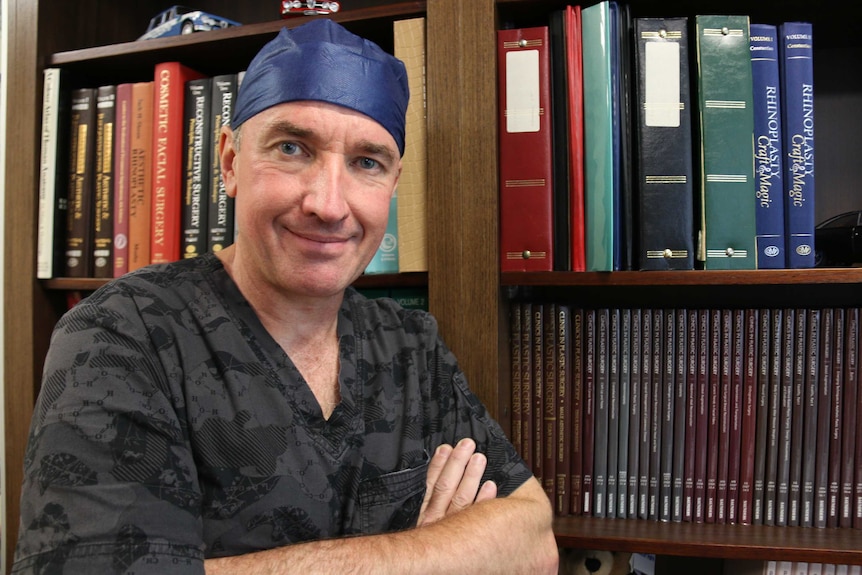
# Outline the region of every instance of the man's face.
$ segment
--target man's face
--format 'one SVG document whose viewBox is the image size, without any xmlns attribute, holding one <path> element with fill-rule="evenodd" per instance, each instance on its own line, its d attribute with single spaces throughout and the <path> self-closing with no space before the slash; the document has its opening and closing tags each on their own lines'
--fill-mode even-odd
<svg viewBox="0 0 862 575">
<path fill-rule="evenodd" d="M 226 189 L 229 195 L 235 197 L 238 229 L 235 264 L 239 266 L 239 273 L 254 282 L 262 282 L 277 290 L 300 295 L 323 296 L 339 293 L 362 273 L 378 248 L 386 228 L 390 201 L 401 170 L 400 156 L 394 138 L 377 122 L 362 114 L 339 106 L 316 102 L 291 102 L 272 107 L 247 120 L 242 126 L 239 147 L 226 138 L 222 156 Z"/>
</svg>

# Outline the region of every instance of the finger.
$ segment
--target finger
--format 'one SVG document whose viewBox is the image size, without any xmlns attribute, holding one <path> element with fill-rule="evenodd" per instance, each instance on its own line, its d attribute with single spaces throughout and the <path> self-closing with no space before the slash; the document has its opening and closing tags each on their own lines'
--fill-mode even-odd
<svg viewBox="0 0 862 575">
<path fill-rule="evenodd" d="M 426 521 L 433 522 L 445 516 L 475 450 L 475 443 L 472 439 L 464 438 L 456 445 L 448 457 L 431 490 L 430 494 L 426 493 L 428 501 L 425 511 Z"/>
<path fill-rule="evenodd" d="M 492 500 L 496 498 L 498 489 L 496 483 L 490 480 L 483 483 L 476 497 L 476 503 L 483 501 Z"/>
<path fill-rule="evenodd" d="M 441 444 L 437 448 L 429 464 L 426 479 L 426 490 L 420 510 L 420 519 L 419 523 L 421 526 L 423 515 L 433 495 L 436 483 L 453 449 L 451 445 L 445 444 Z"/>
<path fill-rule="evenodd" d="M 481 453 L 474 453 L 471 457 L 466 468 L 449 506 L 448 512 L 458 512 L 468 507 L 474 503 L 480 487 L 482 478 L 487 464 L 487 459 L 485 455 Z"/>
</svg>

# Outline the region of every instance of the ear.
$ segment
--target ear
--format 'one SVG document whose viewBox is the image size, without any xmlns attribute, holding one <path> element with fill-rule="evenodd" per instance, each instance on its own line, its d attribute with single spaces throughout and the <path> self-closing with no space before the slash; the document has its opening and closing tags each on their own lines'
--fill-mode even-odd
<svg viewBox="0 0 862 575">
<path fill-rule="evenodd" d="M 225 192 L 228 197 L 235 198 L 237 187 L 236 183 L 235 162 L 237 154 L 234 142 L 233 132 L 230 127 L 222 126 L 219 138 L 219 144 L 218 148 L 220 157 L 222 177 L 225 187 Z"/>
</svg>

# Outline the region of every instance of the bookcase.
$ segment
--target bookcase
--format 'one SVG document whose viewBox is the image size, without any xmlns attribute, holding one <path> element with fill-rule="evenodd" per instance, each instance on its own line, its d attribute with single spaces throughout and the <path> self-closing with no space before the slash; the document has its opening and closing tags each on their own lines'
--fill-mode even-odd
<svg viewBox="0 0 862 575">
<path fill-rule="evenodd" d="M 388 278 L 395 284 L 427 283 L 430 308 L 477 394 L 505 427 L 509 422 L 508 311 L 510 300 L 526 292 L 554 298 L 555 294 L 611 305 L 653 305 L 668 298 L 694 306 L 704 301 L 747 302 L 757 306 L 778 300 L 815 305 L 862 305 L 862 269 L 755 272 L 659 272 L 500 274 L 498 260 L 498 203 L 496 30 L 505 23 L 521 26 L 545 24 L 549 10 L 566 4 L 558 0 L 438 0 L 414 1 L 354 0 L 335 19 L 391 49 L 392 20 L 425 14 L 427 22 L 428 275 Z M 151 16 L 168 5 L 164 2 L 119 3 L 109 0 L 9 0 L 5 17 L 9 34 L 8 110 L 5 188 L 4 410 L 5 420 L 3 549 L 9 565 L 15 544 L 23 456 L 33 404 L 52 327 L 65 308 L 67 290 L 89 290 L 98 283 L 35 279 L 36 220 L 42 68 L 62 66 L 83 84 L 144 79 L 158 60 L 178 59 L 212 74 L 239 71 L 281 26 L 277 1 L 230 2 L 226 0 L 200 0 L 194 6 L 245 23 L 241 28 L 135 43 Z M 815 22 L 816 45 L 822 47 L 816 57 L 817 89 L 829 102 L 818 110 L 818 183 L 818 208 L 835 212 L 859 207 L 860 141 L 859 111 L 850 119 L 836 112 L 860 104 L 862 89 L 857 69 L 862 45 L 844 11 L 799 0 L 752 3 L 739 1 L 633 0 L 633 15 L 684 15 L 739 12 L 765 19 L 806 19 Z M 840 563 L 862 563 L 859 531 L 673 524 L 648 521 L 560 518 L 555 526 L 561 546 L 718 558 L 779 558 Z"/>
</svg>

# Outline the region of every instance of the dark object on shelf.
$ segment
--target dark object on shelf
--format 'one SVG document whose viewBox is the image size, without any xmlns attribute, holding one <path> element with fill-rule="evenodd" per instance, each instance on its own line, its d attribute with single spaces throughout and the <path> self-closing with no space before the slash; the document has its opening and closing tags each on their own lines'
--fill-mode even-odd
<svg viewBox="0 0 862 575">
<path fill-rule="evenodd" d="M 207 31 L 241 25 L 241 23 L 202 11 L 179 5 L 174 5 L 161 12 L 152 18 L 146 32 L 137 40 L 141 40 L 178 35 L 184 35 L 202 31 Z"/>
<path fill-rule="evenodd" d="M 281 5 L 281 14 L 282 18 L 300 15 L 322 15 L 335 13 L 340 10 L 340 2 L 332 0 L 282 0 Z"/>
<path fill-rule="evenodd" d="M 846 266 L 862 262 L 862 210 L 857 210 L 836 215 L 818 224 L 815 229 L 815 263 L 816 267 Z"/>
</svg>

